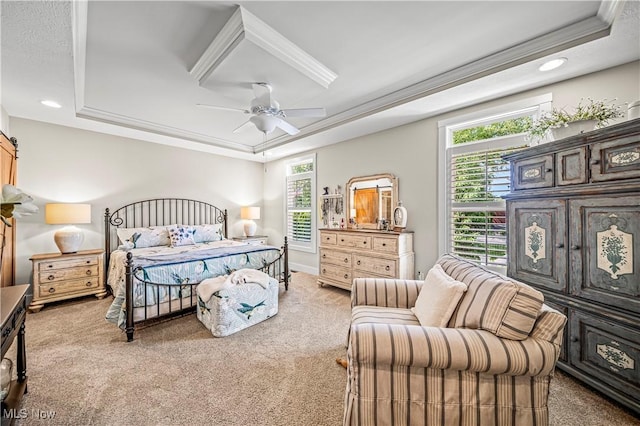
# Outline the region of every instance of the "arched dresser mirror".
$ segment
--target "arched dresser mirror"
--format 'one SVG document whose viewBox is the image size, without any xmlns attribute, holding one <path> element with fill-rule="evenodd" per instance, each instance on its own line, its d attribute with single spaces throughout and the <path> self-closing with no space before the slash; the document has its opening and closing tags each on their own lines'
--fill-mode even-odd
<svg viewBox="0 0 640 426">
<path fill-rule="evenodd" d="M 348 227 L 358 229 L 378 229 L 381 220 L 393 221 L 393 211 L 398 202 L 398 180 L 394 175 L 386 173 L 377 175 L 354 177 L 347 182 L 346 189 L 346 212 L 349 216 Z"/>
</svg>

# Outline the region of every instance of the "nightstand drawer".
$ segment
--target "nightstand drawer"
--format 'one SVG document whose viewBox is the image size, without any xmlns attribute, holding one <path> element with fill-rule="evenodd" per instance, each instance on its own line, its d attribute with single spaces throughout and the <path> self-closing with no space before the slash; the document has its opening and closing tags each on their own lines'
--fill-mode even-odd
<svg viewBox="0 0 640 426">
<path fill-rule="evenodd" d="M 90 277 L 92 278 L 72 280 L 57 283 L 54 285 L 42 285 L 38 286 L 38 297 L 40 298 L 55 297 L 61 295 L 92 289 L 98 289 L 101 285 L 101 281 L 96 277 Z"/>
<path fill-rule="evenodd" d="M 37 282 L 42 285 L 46 285 L 46 283 L 56 282 L 87 277 L 94 277 L 98 275 L 98 265 L 91 266 L 68 269 L 55 269 L 47 271 L 43 271 L 38 274 Z"/>
<path fill-rule="evenodd" d="M 67 269 L 68 268 L 79 268 L 85 266 L 89 266 L 94 265 L 97 267 L 99 260 L 97 256 L 92 256 L 90 257 L 84 257 L 65 260 L 46 261 L 38 263 L 38 269 L 42 274 L 47 273 L 43 271 Z"/>
</svg>

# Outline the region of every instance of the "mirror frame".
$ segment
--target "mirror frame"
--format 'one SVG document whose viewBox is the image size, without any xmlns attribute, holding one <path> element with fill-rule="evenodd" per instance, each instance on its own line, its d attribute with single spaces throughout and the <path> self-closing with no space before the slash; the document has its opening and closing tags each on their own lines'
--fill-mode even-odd
<svg viewBox="0 0 640 426">
<path fill-rule="evenodd" d="M 394 175 L 389 173 L 380 174 L 367 176 L 360 176 L 351 178 L 347 183 L 345 189 L 345 213 L 347 217 L 348 229 L 378 229 L 378 223 L 358 223 L 356 228 L 351 222 L 349 217 L 351 209 L 351 187 L 354 183 L 387 178 L 391 181 L 392 191 L 392 212 L 398 204 L 398 178 Z M 394 220 L 391 216 L 388 220 Z"/>
</svg>

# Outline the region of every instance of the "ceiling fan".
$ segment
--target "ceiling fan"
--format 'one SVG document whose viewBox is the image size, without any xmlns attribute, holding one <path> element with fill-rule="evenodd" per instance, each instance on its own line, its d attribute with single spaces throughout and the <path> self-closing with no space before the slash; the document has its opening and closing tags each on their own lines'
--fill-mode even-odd
<svg viewBox="0 0 640 426">
<path fill-rule="evenodd" d="M 248 120 L 234 130 L 233 133 L 237 133 L 247 126 L 253 124 L 260 131 L 266 135 L 274 131 L 276 127 L 291 135 L 297 134 L 300 130 L 283 119 L 290 117 L 325 117 L 326 113 L 324 108 L 280 109 L 279 104 L 276 100 L 271 97 L 272 87 L 267 83 L 252 83 L 253 92 L 255 97 L 251 102 L 249 109 L 242 109 L 211 105 L 201 104 L 197 104 L 197 106 L 208 108 L 237 111 L 246 114 L 253 114 Z"/>
</svg>

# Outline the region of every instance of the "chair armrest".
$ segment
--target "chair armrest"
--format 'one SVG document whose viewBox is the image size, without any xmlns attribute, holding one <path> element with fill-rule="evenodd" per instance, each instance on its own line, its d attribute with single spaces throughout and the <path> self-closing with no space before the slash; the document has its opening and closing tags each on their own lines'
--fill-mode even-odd
<svg viewBox="0 0 640 426">
<path fill-rule="evenodd" d="M 359 305 L 368 305 L 384 307 L 403 308 L 407 309 L 414 306 L 420 289 L 425 282 L 421 280 L 407 280 L 395 279 L 373 278 L 354 278 L 351 290 L 351 307 Z"/>
<path fill-rule="evenodd" d="M 521 341 L 500 338 L 487 331 L 470 329 L 426 327 L 412 325 L 367 323 L 354 325 L 350 329 L 348 356 L 349 364 L 370 364 L 379 368 L 383 365 L 406 366 L 438 369 L 465 370 L 493 375 L 526 376 L 550 375 L 553 371 L 560 352 L 560 346 L 530 337 Z"/>
</svg>

